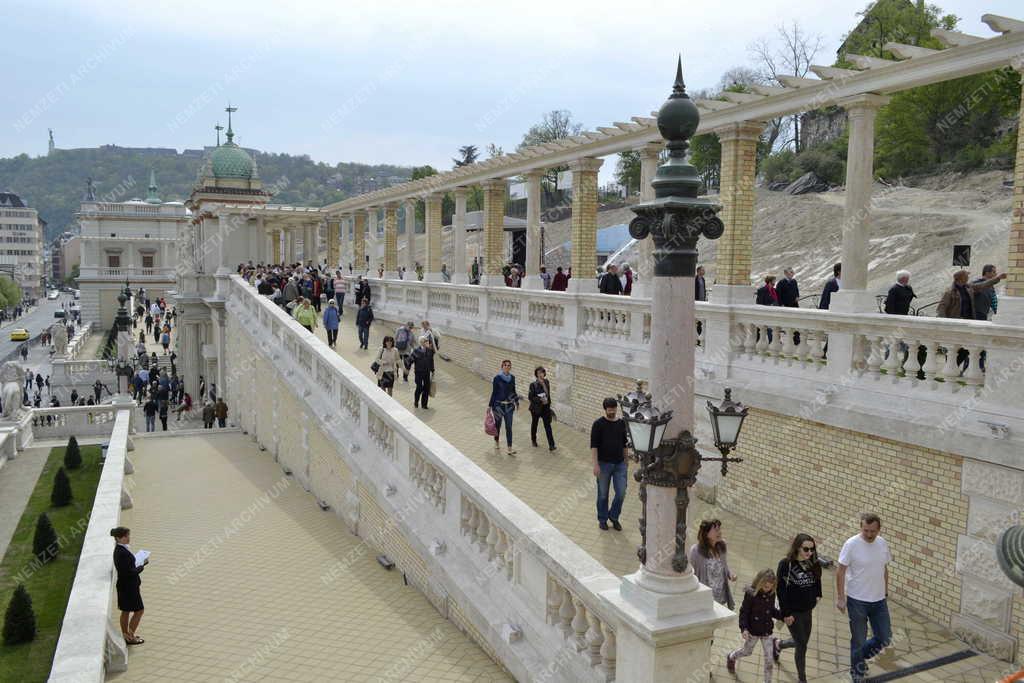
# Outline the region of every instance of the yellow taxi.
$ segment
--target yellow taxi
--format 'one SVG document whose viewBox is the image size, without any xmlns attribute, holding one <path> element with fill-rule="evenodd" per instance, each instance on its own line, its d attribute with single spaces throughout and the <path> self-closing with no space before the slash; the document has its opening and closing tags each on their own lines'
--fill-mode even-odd
<svg viewBox="0 0 1024 683">
<path fill-rule="evenodd" d="M 29 340 L 30 336 L 28 331 L 24 328 L 16 328 L 10 332 L 10 341 L 25 341 Z"/>
</svg>

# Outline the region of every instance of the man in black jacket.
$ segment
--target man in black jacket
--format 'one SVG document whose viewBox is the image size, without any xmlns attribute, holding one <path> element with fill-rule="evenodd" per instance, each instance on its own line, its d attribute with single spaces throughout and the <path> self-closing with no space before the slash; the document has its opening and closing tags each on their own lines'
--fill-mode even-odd
<svg viewBox="0 0 1024 683">
<path fill-rule="evenodd" d="M 910 274 L 907 270 L 899 270 L 896 274 L 896 283 L 891 286 L 886 296 L 884 310 L 886 314 L 899 315 L 909 315 L 910 304 L 916 295 L 909 284 Z"/>
<path fill-rule="evenodd" d="M 776 286 L 780 301 L 780 305 L 784 307 L 799 307 L 798 301 L 800 296 L 798 284 L 794 276 L 794 270 L 791 268 L 785 268 L 783 277 Z"/>
<path fill-rule="evenodd" d="M 617 266 L 613 264 L 609 266 L 607 271 L 601 278 L 599 284 L 599 292 L 604 294 L 617 295 L 621 295 L 623 291 L 621 282 L 619 278 Z"/>
</svg>

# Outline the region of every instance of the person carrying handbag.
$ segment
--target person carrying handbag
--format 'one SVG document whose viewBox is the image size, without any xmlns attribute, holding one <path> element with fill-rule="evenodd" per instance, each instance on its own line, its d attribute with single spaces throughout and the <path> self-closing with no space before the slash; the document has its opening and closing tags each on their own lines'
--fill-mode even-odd
<svg viewBox="0 0 1024 683">
<path fill-rule="evenodd" d="M 493 413 L 497 428 L 494 438 L 496 451 L 500 451 L 500 433 L 502 421 L 505 425 L 507 448 L 507 455 L 514 456 L 516 452 L 513 447 L 512 440 L 512 430 L 513 414 L 518 405 L 520 398 L 516 391 L 515 378 L 511 371 L 512 364 L 510 360 L 503 360 L 501 364 L 501 371 L 492 379 L 492 393 L 488 403 Z"/>
<path fill-rule="evenodd" d="M 377 359 L 371 367 L 377 378 L 379 387 L 393 396 L 393 387 L 398 374 L 401 361 L 401 357 L 398 351 L 394 346 L 394 338 L 387 335 L 382 342 L 382 346 Z"/>
<path fill-rule="evenodd" d="M 549 451 L 556 451 L 551 425 L 554 415 L 551 405 L 550 390 L 549 382 L 546 378 L 546 369 L 538 366 L 534 371 L 535 381 L 530 384 L 528 395 L 529 403 L 529 410 L 531 414 L 531 440 L 534 448 L 538 447 L 537 440 L 537 429 L 539 420 L 543 422 L 549 448 Z"/>
</svg>

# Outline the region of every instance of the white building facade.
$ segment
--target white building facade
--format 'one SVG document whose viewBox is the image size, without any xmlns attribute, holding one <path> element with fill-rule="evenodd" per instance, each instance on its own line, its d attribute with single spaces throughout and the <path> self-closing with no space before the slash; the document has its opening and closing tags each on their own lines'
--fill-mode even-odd
<svg viewBox="0 0 1024 683">
<path fill-rule="evenodd" d="M 106 329 L 112 325 L 118 307 L 117 296 L 128 280 L 133 290 L 143 287 L 150 298 L 163 297 L 175 288 L 178 257 L 176 243 L 179 232 L 191 216 L 181 201 L 163 202 L 158 198 L 155 178 L 151 175 L 149 191 L 145 200 L 134 199 L 126 202 L 100 202 L 90 191 L 82 202 L 79 214 L 81 254 L 79 282 L 83 319 Z"/>
<path fill-rule="evenodd" d="M 44 260 L 43 223 L 39 218 L 36 210 L 26 206 L 19 196 L 13 193 L 3 192 L 0 196 L 0 271 L 12 275 L 16 283 L 21 287 L 24 299 L 29 300 L 43 297 Z"/>
</svg>

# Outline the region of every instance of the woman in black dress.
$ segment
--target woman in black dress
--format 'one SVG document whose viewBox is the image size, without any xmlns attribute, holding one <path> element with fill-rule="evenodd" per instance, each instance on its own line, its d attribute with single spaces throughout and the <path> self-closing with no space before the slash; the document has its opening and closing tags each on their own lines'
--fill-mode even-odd
<svg viewBox="0 0 1024 683">
<path fill-rule="evenodd" d="M 145 640 L 136 636 L 135 631 L 144 613 L 144 608 L 140 590 L 141 579 L 139 575 L 148 562 L 148 558 L 141 567 L 136 567 L 135 557 L 129 547 L 130 539 L 130 529 L 123 527 L 116 527 L 109 532 L 116 542 L 113 558 L 117 576 L 116 585 L 118 608 L 121 612 L 120 626 L 127 645 L 142 644 Z"/>
</svg>

